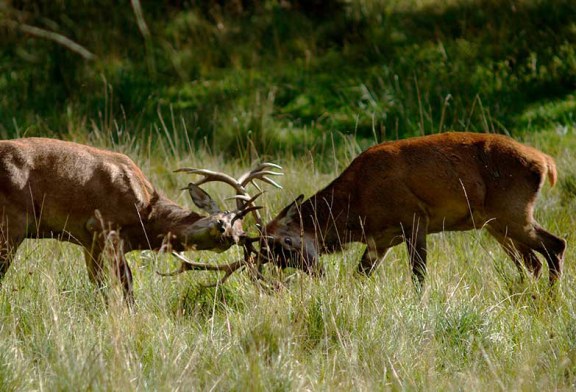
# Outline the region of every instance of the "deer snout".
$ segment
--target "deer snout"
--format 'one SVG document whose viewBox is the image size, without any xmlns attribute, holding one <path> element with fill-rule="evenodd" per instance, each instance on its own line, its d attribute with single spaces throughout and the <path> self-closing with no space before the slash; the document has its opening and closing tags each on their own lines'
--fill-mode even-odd
<svg viewBox="0 0 576 392">
<path fill-rule="evenodd" d="M 194 244 L 195 249 L 200 250 L 205 250 L 209 249 L 217 252 L 226 250 L 233 245 L 238 244 L 245 235 L 241 220 L 237 220 L 233 221 L 234 213 L 222 213 L 198 220 L 185 229 L 185 234 L 186 242 L 190 244 Z"/>
<path fill-rule="evenodd" d="M 287 237 L 280 238 L 268 237 L 261 240 L 261 252 L 270 260 L 279 267 L 284 268 L 290 267 L 300 269 L 310 274 L 315 275 L 319 273 L 317 266 L 317 253 L 312 246 L 305 241 L 303 242 L 298 239 Z"/>
</svg>

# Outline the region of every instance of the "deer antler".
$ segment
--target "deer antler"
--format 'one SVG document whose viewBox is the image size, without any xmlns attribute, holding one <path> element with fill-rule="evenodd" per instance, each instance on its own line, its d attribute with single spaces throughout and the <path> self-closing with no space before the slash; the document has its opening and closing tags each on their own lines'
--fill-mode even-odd
<svg viewBox="0 0 576 392">
<path fill-rule="evenodd" d="M 267 176 L 283 176 L 282 172 L 270 170 L 275 169 L 282 170 L 281 166 L 268 162 L 258 164 L 252 169 L 236 179 L 224 173 L 204 169 L 188 168 L 180 168 L 175 172 L 184 172 L 204 176 L 194 184 L 198 186 L 210 182 L 223 182 L 233 187 L 238 195 L 234 196 L 237 201 L 237 210 L 231 223 L 244 217 L 251 211 L 255 218 L 257 226 L 260 232 L 263 224 L 262 218 L 258 211 L 263 207 L 254 205 L 255 200 L 263 193 L 254 180 L 260 180 L 282 190 L 280 185 Z M 181 261 L 180 268 L 171 272 L 165 273 L 156 272 L 162 276 L 174 276 L 187 271 L 194 270 L 225 271 L 224 276 L 215 283 L 205 287 L 212 287 L 223 283 L 236 271 L 248 265 L 254 267 L 253 254 L 257 255 L 257 262 L 253 270 L 258 278 L 262 278 L 260 270 L 262 264 L 268 261 L 263 254 L 254 248 L 253 243 L 260 240 L 260 236 L 256 237 L 245 237 L 241 239 L 244 250 L 244 259 L 232 263 L 219 265 L 194 262 L 175 252 L 171 253 Z M 250 182 L 261 192 L 252 197 L 247 193 L 246 187 Z"/>
<path fill-rule="evenodd" d="M 194 270 L 224 271 L 225 272 L 224 276 L 215 283 L 208 285 L 202 285 L 205 287 L 213 287 L 222 284 L 236 271 L 244 267 L 248 261 L 244 260 L 240 260 L 232 263 L 221 265 L 215 265 L 211 264 L 194 262 L 189 260 L 177 252 L 172 252 L 173 255 L 181 261 L 180 268 L 171 272 L 166 273 L 156 272 L 161 276 L 174 276 L 187 271 Z"/>
<path fill-rule="evenodd" d="M 198 186 L 209 182 L 223 182 L 233 187 L 236 191 L 237 207 L 239 211 L 243 211 L 250 206 L 256 221 L 257 225 L 262 225 L 262 219 L 253 203 L 256 197 L 251 197 L 246 190 L 246 186 L 251 183 L 259 190 L 261 190 L 254 181 L 258 179 L 277 188 L 282 189 L 280 185 L 267 176 L 280 176 L 285 175 L 281 172 L 273 171 L 267 169 L 277 169 L 281 171 L 282 167 L 276 164 L 268 162 L 264 162 L 258 164 L 251 170 L 243 174 L 237 179 L 226 174 L 205 169 L 187 168 L 180 168 L 175 172 L 184 172 L 203 176 L 203 178 L 194 184 Z"/>
<path fill-rule="evenodd" d="M 224 283 L 235 271 L 239 270 L 248 265 L 254 265 L 252 255 L 257 253 L 253 246 L 253 242 L 259 241 L 259 237 L 247 238 L 244 239 L 244 258 L 241 260 L 227 264 L 219 265 L 203 263 L 193 262 L 176 252 L 172 252 L 173 255 L 181 261 L 180 267 L 176 270 L 166 273 L 164 273 L 157 271 L 157 274 L 161 276 L 175 276 L 181 273 L 192 270 L 224 271 L 225 273 L 223 277 L 213 284 L 207 285 L 202 285 L 205 287 L 213 287 Z"/>
<path fill-rule="evenodd" d="M 279 189 L 283 189 L 280 185 L 266 176 L 281 176 L 284 174 L 281 172 L 275 172 L 267 169 L 271 168 L 275 169 L 282 170 L 282 167 L 276 164 L 268 162 L 264 162 L 259 164 L 250 171 L 242 175 L 237 181 L 245 187 L 251 181 L 257 189 L 258 187 L 254 180 L 259 179 Z"/>
</svg>

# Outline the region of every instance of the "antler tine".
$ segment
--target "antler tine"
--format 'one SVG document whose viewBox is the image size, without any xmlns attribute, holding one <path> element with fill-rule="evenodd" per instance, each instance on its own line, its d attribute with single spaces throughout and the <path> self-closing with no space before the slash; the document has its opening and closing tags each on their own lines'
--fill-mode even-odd
<svg viewBox="0 0 576 392">
<path fill-rule="evenodd" d="M 248 172 L 239 177 L 238 182 L 244 187 L 255 179 L 259 179 L 280 189 L 283 188 L 278 184 L 265 176 L 282 176 L 285 174 L 281 172 L 277 172 L 267 169 L 275 169 L 282 170 L 282 167 L 276 164 L 268 162 L 263 162 L 258 165 Z"/>
<path fill-rule="evenodd" d="M 181 273 L 192 270 L 219 271 L 223 271 L 224 275 L 218 280 L 211 284 L 201 284 L 202 287 L 208 288 L 218 286 L 224 284 L 227 280 L 234 272 L 238 271 L 247 266 L 249 267 L 251 272 L 253 281 L 263 281 L 268 284 L 270 284 L 260 271 L 261 266 L 269 261 L 269 258 L 254 248 L 253 243 L 260 241 L 260 237 L 245 237 L 243 242 L 244 250 L 244 258 L 229 264 L 219 265 L 200 263 L 194 262 L 189 260 L 177 252 L 172 252 L 173 255 L 180 260 L 181 264 L 179 268 L 173 271 L 166 273 L 156 271 L 157 274 L 164 277 L 171 276 L 175 276 Z M 254 259 L 253 254 L 257 257 L 257 264 L 254 264 Z"/>
<path fill-rule="evenodd" d="M 262 218 L 253 202 L 256 197 L 252 198 L 246 190 L 246 186 L 251 182 L 260 192 L 261 190 L 254 181 L 258 179 L 282 190 L 282 186 L 266 176 L 281 176 L 285 173 L 273 171 L 268 169 L 275 169 L 282 170 L 282 166 L 269 162 L 263 162 L 258 164 L 251 170 L 240 176 L 238 180 L 226 174 L 205 169 L 187 168 L 180 168 L 174 172 L 184 172 L 203 176 L 204 177 L 194 185 L 200 185 L 209 182 L 217 181 L 226 183 L 232 186 L 237 191 L 237 207 L 239 211 L 245 210 L 250 207 L 248 212 L 252 212 L 258 225 L 262 226 Z"/>
<path fill-rule="evenodd" d="M 262 209 L 264 207 L 260 206 L 249 206 L 239 211 L 236 215 L 232 220 L 231 222 L 232 224 L 237 220 L 239 219 L 243 219 L 248 213 L 253 212 L 255 213 L 258 210 Z"/>
<path fill-rule="evenodd" d="M 204 178 L 194 184 L 201 185 L 208 182 L 223 182 L 232 186 L 236 190 L 238 194 L 246 195 L 246 191 L 239 181 L 228 175 L 224 173 L 218 172 L 213 171 L 205 169 L 185 168 L 180 168 L 174 172 L 186 172 L 186 173 L 202 175 Z"/>
<path fill-rule="evenodd" d="M 260 192 L 254 196 L 253 197 L 248 194 L 238 195 L 232 196 L 228 198 L 225 199 L 227 200 L 235 199 L 237 200 L 241 200 L 245 202 L 245 205 L 253 203 L 256 199 L 264 193 L 265 192 Z"/>
<path fill-rule="evenodd" d="M 174 172 L 186 172 L 186 173 L 202 175 L 204 178 L 194 184 L 200 186 L 201 185 L 208 182 L 223 182 L 233 187 L 238 195 L 249 196 L 244 186 L 238 181 L 234 178 L 224 173 L 214 171 L 206 169 L 186 168 L 180 168 Z M 237 207 L 239 210 L 242 206 L 240 201 L 237 201 Z"/>
<path fill-rule="evenodd" d="M 266 176 L 281 176 L 285 174 L 281 172 L 277 172 L 267 169 L 275 169 L 282 170 L 282 167 L 276 164 L 268 162 L 263 162 L 258 164 L 252 169 L 239 177 L 238 181 L 243 188 L 246 188 L 249 183 L 251 183 L 261 192 L 263 191 L 254 180 L 258 179 L 277 188 L 282 189 L 280 185 Z M 253 215 L 258 226 L 262 226 L 263 222 L 261 215 L 257 209 L 253 209 Z M 251 206 L 254 207 L 254 198 L 245 202 L 245 207 Z"/>
<path fill-rule="evenodd" d="M 220 265 L 193 262 L 176 252 L 172 252 L 173 255 L 181 261 L 180 268 L 171 272 L 165 273 L 157 272 L 158 275 L 163 276 L 174 276 L 187 271 L 194 270 L 219 271 L 224 271 L 225 275 L 215 283 L 210 285 L 203 285 L 206 287 L 212 287 L 224 283 L 234 272 L 243 268 L 246 264 L 246 260 L 240 260 L 232 263 Z"/>
<path fill-rule="evenodd" d="M 273 175 L 284 175 L 283 173 L 267 172 L 260 172 L 255 174 L 262 174 L 256 177 L 252 178 L 250 178 L 247 182 L 246 180 L 246 184 L 241 184 L 245 187 L 248 182 L 251 182 L 255 187 L 259 189 L 258 185 L 253 180 L 258 179 L 275 187 L 279 189 L 283 189 L 283 187 L 270 178 L 266 177 L 266 175 L 271 175 L 268 173 L 273 173 Z"/>
</svg>

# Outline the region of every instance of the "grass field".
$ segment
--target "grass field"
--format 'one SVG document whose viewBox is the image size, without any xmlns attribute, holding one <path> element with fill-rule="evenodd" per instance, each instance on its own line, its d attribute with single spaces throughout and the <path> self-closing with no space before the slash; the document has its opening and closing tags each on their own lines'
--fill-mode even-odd
<svg viewBox="0 0 576 392">
<path fill-rule="evenodd" d="M 283 290 L 269 294 L 254 286 L 245 273 L 236 274 L 223 286 L 205 290 L 199 285 L 216 279 L 214 273 L 192 272 L 173 278 L 162 278 L 154 272 L 175 268 L 176 262 L 168 256 L 134 252 L 128 258 L 134 272 L 137 310 L 132 314 L 125 309 L 119 295 L 113 295 L 108 307 L 89 283 L 79 247 L 51 240 L 26 240 L 0 289 L 0 390 L 350 390 L 566 390 L 576 387 L 576 299 L 573 239 L 574 208 L 571 166 L 575 152 L 575 136 L 546 132 L 527 141 L 556 155 L 561 181 L 555 189 L 545 188 L 536 213 L 543 226 L 569 240 L 564 277 L 556 290 L 550 292 L 545 278 L 520 282 L 517 271 L 492 239 L 482 232 L 444 233 L 429 237 L 429 274 L 422 297 L 412 287 L 405 248 L 396 246 L 372 278 L 361 278 L 353 274 L 362 249 L 355 244 L 343 253 L 322 257 L 327 273 L 323 279 L 297 273 Z M 206 153 L 178 157 L 156 153 L 150 158 L 146 147 L 125 143 L 106 147 L 129 152 L 160 189 L 184 204 L 191 204 L 177 188 L 188 180 L 169 170 L 184 165 L 216 168 L 237 174 L 246 168 Z M 285 166 L 284 191 L 270 191 L 264 195 L 265 214 L 269 219 L 301 191 L 309 195 L 339 173 L 360 148 L 351 144 L 349 152 L 318 169 L 312 156 L 302 158 L 288 157 L 277 162 Z M 241 257 L 238 248 L 219 255 L 208 252 L 188 253 L 189 257 L 223 263 Z M 269 278 L 284 279 L 287 273 L 268 269 Z M 168 144 L 158 143 L 156 149 L 171 150 Z M 223 197 L 229 190 L 212 188 Z"/>
</svg>

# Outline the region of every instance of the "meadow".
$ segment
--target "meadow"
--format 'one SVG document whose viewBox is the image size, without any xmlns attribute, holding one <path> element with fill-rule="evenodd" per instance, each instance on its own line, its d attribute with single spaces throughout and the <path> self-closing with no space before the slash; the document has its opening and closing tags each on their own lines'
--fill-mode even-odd
<svg viewBox="0 0 576 392">
<path fill-rule="evenodd" d="M 107 1 L 73 3 L 80 7 L 66 7 L 64 2 L 11 2 L 0 10 L 0 91 L 0 133 L 3 138 L 44 135 L 82 142 L 128 154 L 164 194 L 193 209 L 187 194 L 179 190 L 191 177 L 172 171 L 183 166 L 215 169 L 236 175 L 248 169 L 256 156 L 283 165 L 282 190 L 269 189 L 260 200 L 267 221 L 301 193 L 309 196 L 331 181 L 365 148 L 380 141 L 451 130 L 504 132 L 555 157 L 560 178 L 555 188 L 545 185 L 536 208 L 536 218 L 546 229 L 568 240 L 564 274 L 557 287 L 549 289 L 546 266 L 541 280 L 520 279 L 517 269 L 492 238 L 482 231 L 437 234 L 429 237 L 429 273 L 421 295 L 412 286 L 405 246 L 396 246 L 369 279 L 353 273 L 364 248 L 353 244 L 344 252 L 321 257 L 327 275 L 319 279 L 294 270 L 264 269 L 268 279 L 287 281 L 284 288 L 270 292 L 255 285 L 244 271 L 233 275 L 225 284 L 209 289 L 201 287 L 218 279 L 213 272 L 189 272 L 172 278 L 156 275 L 178 266 L 172 256 L 136 251 L 127 256 L 134 275 L 137 310 L 128 312 L 114 281 L 110 281 L 108 305 L 89 282 L 80 247 L 52 240 L 25 240 L 0 288 L 0 390 L 443 390 L 512 391 L 569 390 L 576 388 L 576 298 L 574 252 L 576 177 L 576 104 L 573 96 L 576 83 L 576 7 L 569 1 L 376 1 L 328 2 L 340 7 L 311 9 L 299 2 L 209 2 L 211 9 L 176 1 L 142 3 L 144 19 L 128 5 L 111 15 L 101 12 Z M 82 44 L 95 58 L 86 59 L 65 45 L 22 30 L 22 26 L 40 26 Z M 224 264 L 242 257 L 239 248 L 222 253 L 188 252 L 187 258 Z M 224 205 L 231 191 L 224 186 L 210 185 L 205 188 Z"/>
<path fill-rule="evenodd" d="M 449 390 L 558 390 L 573 388 L 576 381 L 576 296 L 573 246 L 567 250 L 564 278 L 551 292 L 546 279 L 520 281 L 518 272 L 494 240 L 481 231 L 432 235 L 429 240 L 429 275 L 421 296 L 413 288 L 404 246 L 395 247 L 371 278 L 362 278 L 353 273 L 363 248 L 355 244 L 343 253 L 322 257 L 327 275 L 316 279 L 299 272 L 266 268 L 267 278 L 281 281 L 294 274 L 283 289 L 270 293 L 254 284 L 245 272 L 237 273 L 223 285 L 210 289 L 200 286 L 218 279 L 213 272 L 190 272 L 173 278 L 159 277 L 154 271 L 168 271 L 178 265 L 172 257 L 148 252 L 128 254 L 134 275 L 137 310 L 130 314 L 111 281 L 112 301 L 107 306 L 88 280 L 80 247 L 51 240 L 25 240 L 0 290 L 0 390 L 305 390 L 393 390 L 400 389 Z M 119 144 L 110 148 L 130 152 L 157 186 L 184 205 L 192 205 L 178 188 L 189 179 L 168 170 L 180 166 L 214 167 L 236 174 L 246 169 L 209 153 L 181 156 L 154 154 L 151 159 L 145 148 Z M 331 171 L 319 171 L 312 156 L 280 160 L 287 175 L 281 179 L 284 190 L 269 190 L 261 200 L 268 220 L 300 192 L 309 195 L 336 175 L 351 157 L 333 160 Z M 572 242 L 574 225 L 572 185 L 566 180 L 553 189 L 546 187 L 537 209 L 538 220 L 547 228 Z M 529 142 L 547 151 L 564 146 L 556 156 L 562 178 L 567 178 L 574 155 L 575 137 L 543 134 Z M 219 254 L 192 251 L 186 255 L 194 260 L 223 263 L 242 257 L 238 248 Z M 224 197 L 230 190 L 214 186 L 213 192 Z"/>
</svg>

